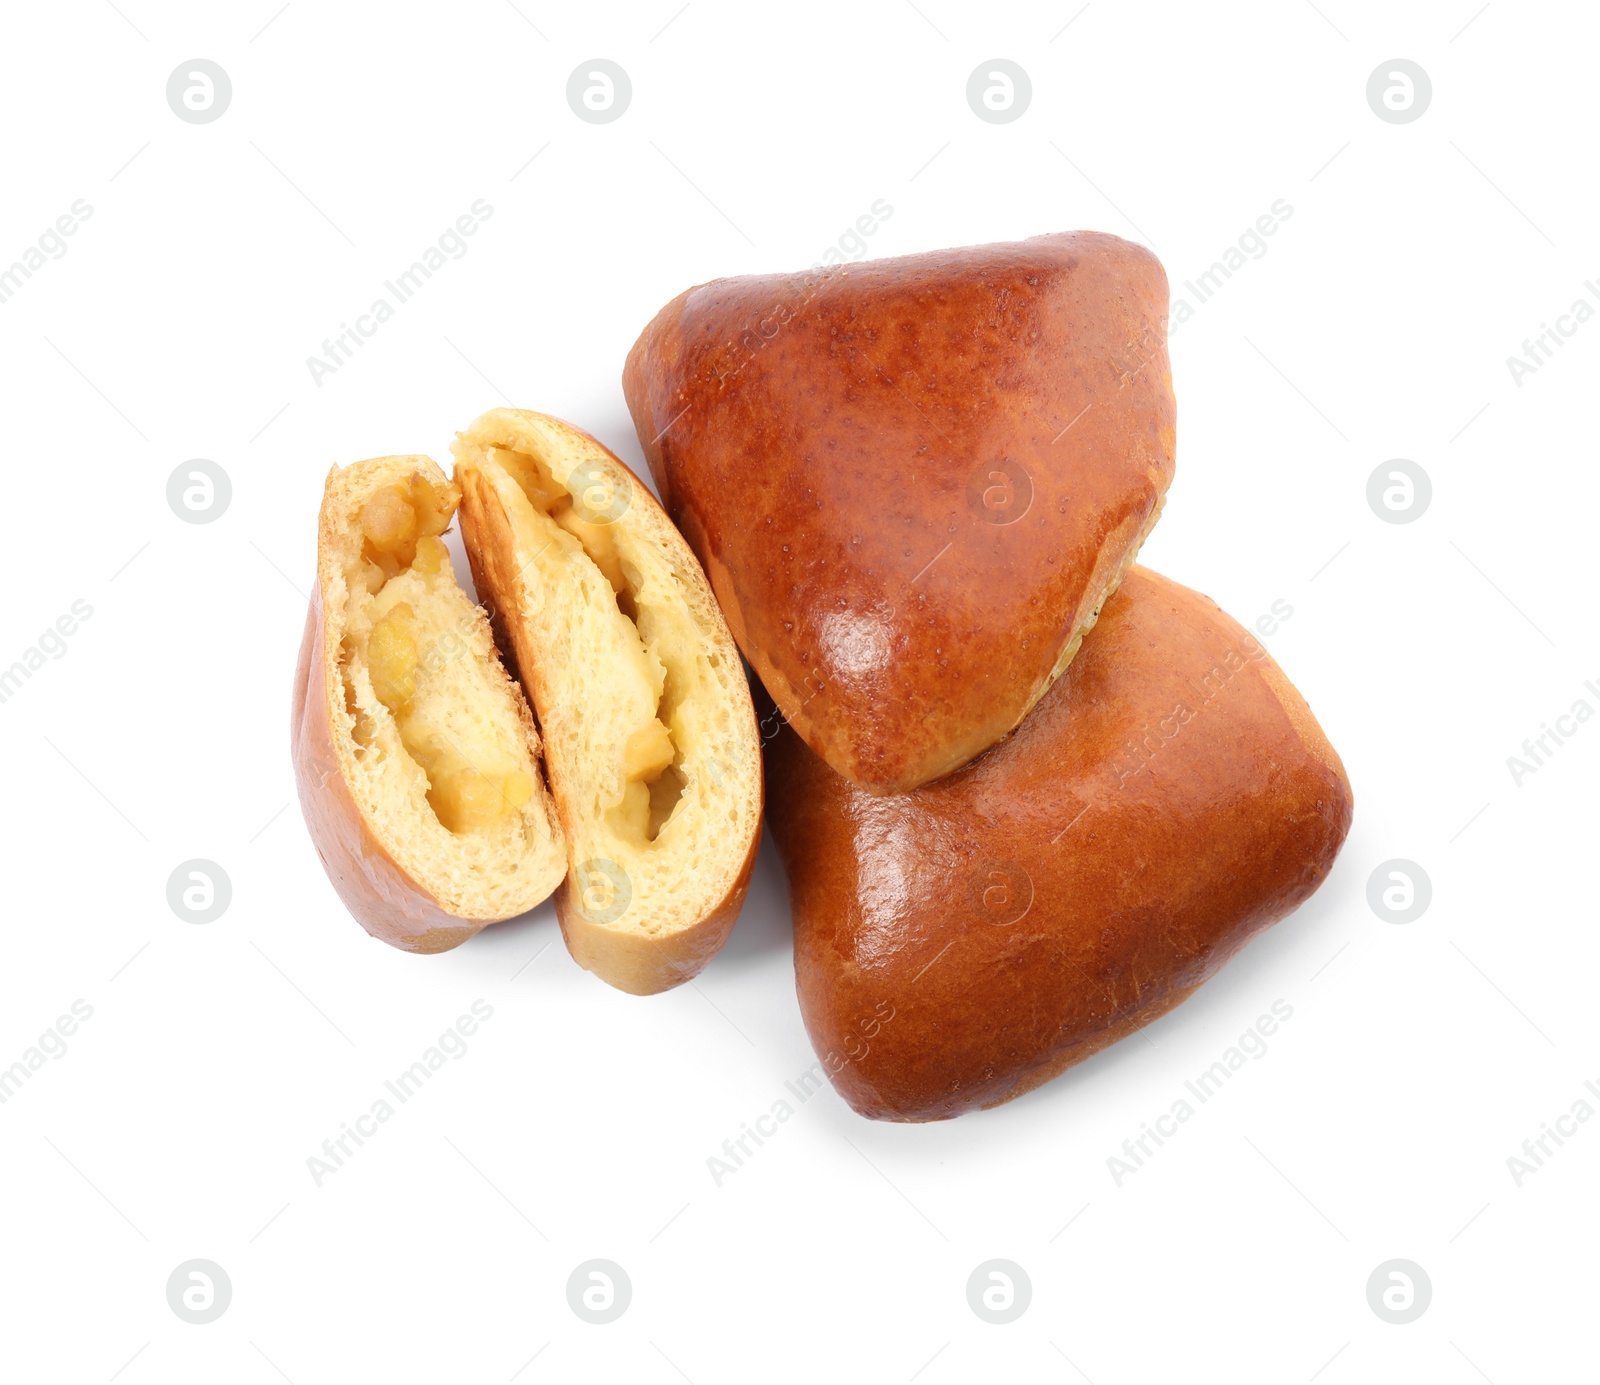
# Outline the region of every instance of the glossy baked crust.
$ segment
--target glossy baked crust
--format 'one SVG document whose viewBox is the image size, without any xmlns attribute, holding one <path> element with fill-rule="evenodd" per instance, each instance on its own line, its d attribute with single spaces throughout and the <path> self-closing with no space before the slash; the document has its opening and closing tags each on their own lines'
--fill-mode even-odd
<svg viewBox="0 0 1600 1385">
<path fill-rule="evenodd" d="M 1151 252 L 1107 234 L 1079 232 L 791 274 L 714 280 L 668 303 L 639 338 L 627 360 L 623 385 L 638 434 L 666 506 L 703 563 L 735 638 L 792 727 L 841 774 L 874 793 L 902 792 L 957 768 L 1012 729 L 1060 672 L 1154 521 L 1174 470 L 1175 414 L 1165 339 L 1167 280 Z"/>
<path fill-rule="evenodd" d="M 1299 906 L 1325 878 L 1351 824 L 1352 794 L 1342 765 L 1301 697 L 1255 639 L 1205 597 L 1134 566 L 1070 669 L 1012 736 L 958 773 L 903 797 L 871 797 L 837 775 L 785 729 L 768 746 L 769 818 L 791 883 L 798 992 L 804 1019 L 824 1070 L 855 1110 L 872 1118 L 918 1121 L 946 1118 L 1013 1099 L 1174 1007 L 1259 931 Z"/>
</svg>

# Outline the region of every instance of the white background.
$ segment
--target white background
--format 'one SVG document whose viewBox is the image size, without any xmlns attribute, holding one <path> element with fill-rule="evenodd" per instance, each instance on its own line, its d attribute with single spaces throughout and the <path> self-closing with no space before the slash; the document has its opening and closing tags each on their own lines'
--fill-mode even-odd
<svg viewBox="0 0 1600 1385">
<path fill-rule="evenodd" d="M 1592 1369 L 1598 1121 L 1517 1186 L 1505 1161 L 1598 1082 L 1593 784 L 1600 725 L 1591 722 L 1518 787 L 1505 760 L 1600 678 L 1593 605 L 1595 323 L 1518 386 L 1505 361 L 1598 280 L 1594 73 L 1600 30 L 1591 6 L 1362 3 L 911 5 L 571 4 L 488 0 L 442 5 L 68 3 L 7 8 L 0 99 L 6 150 L 0 264 L 10 263 L 79 197 L 94 215 L 0 310 L 9 559 L 0 666 L 82 598 L 94 615 L 1 709 L 7 893 L 0 1064 L 12 1063 L 78 998 L 94 1015 L 0 1110 L 4 1208 L 0 1374 L 21 1381 L 491 1381 L 1010 1380 L 1535 1381 Z M 563 414 L 640 466 L 618 381 L 625 352 L 656 308 L 691 282 L 812 264 L 879 198 L 894 212 L 866 244 L 872 257 L 1090 226 L 1149 242 L 1180 291 L 1279 198 L 1294 214 L 1174 339 L 1179 473 L 1144 559 L 1250 622 L 1281 599 L 1294 613 L 1267 641 L 1344 757 L 1357 794 L 1354 830 L 1324 889 L 1170 1017 L 1019 1102 L 934 1127 L 869 1124 L 825 1090 L 718 1188 L 706 1163 L 813 1061 L 794 1000 L 783 875 L 766 847 L 734 938 L 695 984 L 647 1001 L 613 992 L 569 962 L 548 907 L 441 957 L 414 958 L 370 940 L 339 907 L 293 806 L 287 711 L 327 468 L 390 451 L 447 457 L 452 432 L 500 402 Z M 306 1162 L 479 997 L 494 1008 L 468 1050 L 318 1188 Z M 1120 1188 L 1106 1162 L 1278 998 L 1294 1009 L 1267 1049 Z M 479 197 L 493 218 L 345 367 L 315 385 L 305 362 Z M 599 55 L 632 75 L 633 105 L 612 125 L 583 124 L 565 104 L 567 74 Z M 570 1270 L 597 1256 L 627 1269 L 634 1301 L 613 1326 L 582 1323 L 565 1301 Z M 1034 1300 L 1014 1325 L 985 1324 L 966 1306 L 967 1275 L 993 1256 L 1025 1267 Z M 219 922 L 194 927 L 167 908 L 167 875 L 195 856 L 222 864 L 235 893 Z M 164 99 L 172 69 L 199 55 L 227 69 L 234 98 L 215 124 L 182 123 Z M 1434 900 L 1415 924 L 1385 924 L 1366 905 L 1367 875 L 1392 856 L 1424 866 Z M 1431 74 L 1432 106 L 1411 125 L 1379 121 L 1364 96 L 1374 66 L 1399 55 Z M 234 499 L 215 524 L 182 524 L 165 503 L 168 474 L 198 456 L 228 471 Z M 984 124 L 965 104 L 967 75 L 996 56 L 1028 70 L 1034 98 L 1014 124 Z M 1380 523 L 1364 498 L 1368 474 L 1398 456 L 1428 471 L 1433 504 L 1415 524 Z M 226 1268 L 234 1301 L 212 1325 L 184 1323 L 166 1305 L 168 1273 L 195 1256 Z M 1412 1325 L 1383 1323 L 1366 1303 L 1368 1274 L 1395 1256 L 1425 1267 L 1434 1301 Z"/>
</svg>

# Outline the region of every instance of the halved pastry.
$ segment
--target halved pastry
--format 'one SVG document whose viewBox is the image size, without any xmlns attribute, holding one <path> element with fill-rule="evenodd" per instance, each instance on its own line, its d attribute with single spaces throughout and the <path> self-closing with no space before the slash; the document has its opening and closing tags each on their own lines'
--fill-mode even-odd
<svg viewBox="0 0 1600 1385">
<path fill-rule="evenodd" d="M 456 946 L 488 924 L 523 913 L 547 898 L 566 873 L 565 846 L 540 772 L 538 735 L 523 696 L 500 662 L 485 613 L 458 586 L 442 538 L 460 494 L 433 461 L 417 455 L 371 459 L 328 474 L 319 525 L 318 574 L 295 680 L 291 749 L 303 812 L 327 873 L 345 905 L 369 933 L 406 951 L 439 952 Z"/>
<path fill-rule="evenodd" d="M 500 642 L 534 706 L 544 738 L 551 789 L 567 842 L 571 870 L 556 909 L 572 957 L 611 985 L 638 995 L 662 991 L 693 977 L 726 940 L 745 896 L 760 836 L 762 773 L 755 714 L 739 654 L 696 558 L 648 490 L 598 440 L 560 420 L 528 411 L 501 409 L 484 414 L 453 444 L 462 496 L 462 531 L 478 590 L 491 610 Z"/>
</svg>

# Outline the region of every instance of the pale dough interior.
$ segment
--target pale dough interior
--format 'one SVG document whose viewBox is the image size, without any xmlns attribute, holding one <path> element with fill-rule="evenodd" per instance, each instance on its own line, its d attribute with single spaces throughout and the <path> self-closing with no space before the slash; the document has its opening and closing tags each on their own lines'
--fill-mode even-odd
<svg viewBox="0 0 1600 1385">
<path fill-rule="evenodd" d="M 455 508 L 455 487 L 416 471 L 400 473 L 356 499 L 340 557 L 344 581 L 339 659 L 347 776 L 352 792 L 389 852 L 448 910 L 470 916 L 519 913 L 550 894 L 566 870 L 535 755 L 536 738 L 527 710 L 498 659 L 485 615 L 457 584 L 441 537 Z"/>
<path fill-rule="evenodd" d="M 759 752 L 754 749 L 743 670 L 725 633 L 715 642 L 705 632 L 725 629 L 693 559 L 666 519 L 597 444 L 582 448 L 524 418 L 525 436 L 465 437 L 456 444 L 458 460 L 486 481 L 508 519 L 525 618 L 509 632 L 540 719 L 555 797 L 569 841 L 578 907 L 589 920 L 653 937 L 693 924 L 718 903 L 742 868 L 760 810 Z M 605 868 L 584 870 L 590 862 L 611 863 L 626 882 L 621 892 Z"/>
</svg>

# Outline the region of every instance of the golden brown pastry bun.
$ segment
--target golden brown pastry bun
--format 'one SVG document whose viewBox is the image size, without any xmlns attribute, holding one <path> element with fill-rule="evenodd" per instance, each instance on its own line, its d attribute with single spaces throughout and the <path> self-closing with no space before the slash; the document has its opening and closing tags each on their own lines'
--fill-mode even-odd
<svg viewBox="0 0 1600 1385">
<path fill-rule="evenodd" d="M 1342 766 L 1305 703 L 1261 645 L 1206 598 L 1136 566 L 1107 606 L 1071 668 L 1010 737 L 957 773 L 902 797 L 872 797 L 834 772 L 786 728 L 769 746 L 770 817 L 791 886 L 799 1002 L 822 1068 L 853 1108 L 870 1118 L 915 1121 L 946 1118 L 1016 1098 L 1177 1005 L 1257 933 L 1301 904 L 1325 878 L 1350 826 L 1353 796 Z"/>
<path fill-rule="evenodd" d="M 693 553 L 647 489 L 598 441 L 561 420 L 530 412 L 499 408 L 481 417 L 454 443 L 464 539 L 476 584 L 540 721 L 553 796 L 567 842 L 571 875 L 557 897 L 557 913 L 573 958 L 614 987 L 641 995 L 665 990 L 694 976 L 724 942 L 742 905 L 760 839 L 762 769 L 754 711 L 739 654 Z"/>
<path fill-rule="evenodd" d="M 407 951 L 436 952 L 457 946 L 487 924 L 521 914 L 547 898 L 567 872 L 564 845 L 541 775 L 538 736 L 523 696 L 501 665 L 486 616 L 457 585 L 442 539 L 460 494 L 434 463 L 421 455 L 371 459 L 329 472 L 319 525 L 318 576 L 296 674 L 292 726 L 292 752 L 302 809 L 327 874 L 348 909 L 370 934 Z"/>
<path fill-rule="evenodd" d="M 665 505 L 702 561 L 736 639 L 790 725 L 839 773 L 874 794 L 904 792 L 957 768 L 1013 729 L 1067 665 L 1156 518 L 1174 471 L 1175 409 L 1166 348 L 1167 277 L 1151 252 L 1108 234 L 1077 232 L 811 271 L 718 280 L 684 292 L 650 322 L 629 354 L 622 381 L 634 424 Z"/>
</svg>

